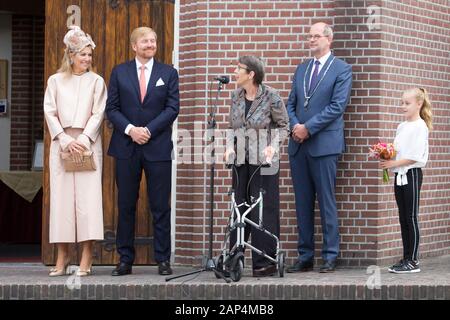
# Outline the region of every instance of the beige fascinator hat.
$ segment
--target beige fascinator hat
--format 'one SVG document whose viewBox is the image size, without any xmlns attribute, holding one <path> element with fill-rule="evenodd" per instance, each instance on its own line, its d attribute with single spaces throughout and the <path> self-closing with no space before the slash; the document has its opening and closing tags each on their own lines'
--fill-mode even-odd
<svg viewBox="0 0 450 320">
<path fill-rule="evenodd" d="M 77 26 L 74 25 L 69 27 L 70 30 L 66 33 L 63 41 L 66 46 L 70 52 L 75 53 L 79 52 L 90 45 L 94 50 L 96 46 L 89 34 L 87 34 L 83 31 Z"/>
</svg>

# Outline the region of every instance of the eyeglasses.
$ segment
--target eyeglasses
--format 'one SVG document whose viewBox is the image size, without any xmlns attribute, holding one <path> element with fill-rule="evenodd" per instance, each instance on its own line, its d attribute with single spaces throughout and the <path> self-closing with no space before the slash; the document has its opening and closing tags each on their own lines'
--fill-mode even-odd
<svg viewBox="0 0 450 320">
<path fill-rule="evenodd" d="M 237 65 L 238 72 L 239 71 L 242 69 L 247 71 L 250 72 L 251 70 L 245 67 L 243 67 L 239 65 Z"/>
<path fill-rule="evenodd" d="M 324 35 L 317 35 L 319 34 L 314 35 L 308 34 L 307 36 L 306 34 L 306 38 L 309 42 L 312 39 L 316 40 L 323 37 L 328 37 Z"/>
</svg>

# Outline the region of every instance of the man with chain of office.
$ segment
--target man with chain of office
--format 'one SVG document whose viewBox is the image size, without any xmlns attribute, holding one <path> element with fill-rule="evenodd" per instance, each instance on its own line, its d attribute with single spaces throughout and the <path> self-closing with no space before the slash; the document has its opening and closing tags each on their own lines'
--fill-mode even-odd
<svg viewBox="0 0 450 320">
<path fill-rule="evenodd" d="M 287 272 L 299 272 L 312 270 L 314 258 L 314 209 L 316 196 L 319 203 L 321 217 L 323 236 L 322 258 L 323 262 L 320 268 L 320 272 L 334 272 L 339 252 L 339 236 L 335 189 L 338 158 L 345 148 L 343 114 L 349 101 L 352 82 L 352 73 L 351 66 L 342 60 L 334 56 L 331 50 L 333 35 L 331 27 L 322 21 L 311 26 L 310 31 L 306 38 L 314 58 L 306 61 L 298 66 L 294 76 L 287 106 L 290 123 L 291 135 L 288 150 L 295 195 L 298 230 L 298 248 L 299 256 L 294 265 L 288 268 Z"/>
</svg>

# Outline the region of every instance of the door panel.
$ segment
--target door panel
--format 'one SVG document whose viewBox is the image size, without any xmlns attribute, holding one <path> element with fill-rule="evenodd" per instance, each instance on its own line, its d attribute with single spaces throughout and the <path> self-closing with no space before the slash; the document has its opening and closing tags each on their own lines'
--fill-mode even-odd
<svg viewBox="0 0 450 320">
<path fill-rule="evenodd" d="M 148 26 L 153 28 L 157 34 L 157 43 L 158 47 L 156 59 L 165 63 L 171 64 L 173 47 L 174 17 L 174 1 L 118 0 L 46 0 L 45 52 L 45 79 L 56 72 L 63 56 L 63 52 L 65 47 L 62 40 L 67 30 L 67 22 L 72 13 L 67 13 L 68 6 L 75 5 L 80 8 L 81 28 L 92 37 L 96 45 L 93 57 L 94 70 L 105 79 L 108 84 L 112 68 L 118 64 L 134 58 L 134 53 L 129 42 L 130 34 L 133 29 L 139 26 Z M 115 248 L 115 237 L 118 213 L 117 208 L 117 191 L 115 183 L 115 170 L 114 159 L 106 155 L 112 132 L 112 125 L 105 119 L 102 130 L 103 148 L 103 196 L 105 241 L 96 244 L 95 253 L 95 264 L 113 264 L 119 261 Z M 139 200 L 137 206 L 136 229 L 136 264 L 154 264 L 152 239 L 153 235 L 152 221 L 147 199 L 144 175 L 141 184 Z M 44 137 L 44 162 L 43 230 L 42 237 L 42 259 L 44 264 L 54 264 L 56 256 L 55 246 L 48 243 L 49 221 L 49 182 L 48 157 L 50 142 L 47 126 L 45 124 Z M 78 263 L 81 252 L 76 250 L 76 245 L 71 245 L 72 263 Z"/>
</svg>

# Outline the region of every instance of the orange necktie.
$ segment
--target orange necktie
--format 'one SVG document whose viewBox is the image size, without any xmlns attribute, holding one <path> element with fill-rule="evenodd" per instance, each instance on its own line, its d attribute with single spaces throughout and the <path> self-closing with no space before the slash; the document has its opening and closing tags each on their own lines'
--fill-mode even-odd
<svg viewBox="0 0 450 320">
<path fill-rule="evenodd" d="M 139 82 L 140 88 L 141 99 L 141 103 L 142 103 L 146 94 L 146 86 L 145 69 L 146 68 L 143 64 L 140 68 L 141 70 Z"/>
</svg>

